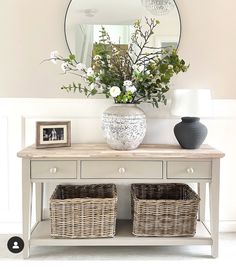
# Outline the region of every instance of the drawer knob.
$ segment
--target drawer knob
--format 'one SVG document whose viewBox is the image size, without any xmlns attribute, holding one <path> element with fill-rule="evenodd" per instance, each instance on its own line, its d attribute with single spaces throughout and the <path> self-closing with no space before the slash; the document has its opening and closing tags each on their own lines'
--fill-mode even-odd
<svg viewBox="0 0 236 269">
<path fill-rule="evenodd" d="M 51 174 L 56 174 L 58 170 L 56 167 L 52 167 L 54 168 L 50 168 L 49 171 Z"/>
<path fill-rule="evenodd" d="M 120 174 L 124 174 L 126 172 L 125 168 L 119 168 L 118 171 Z"/>
<path fill-rule="evenodd" d="M 194 169 L 191 167 L 192 168 L 187 168 L 187 173 L 189 174 L 193 174 L 194 173 Z"/>
</svg>

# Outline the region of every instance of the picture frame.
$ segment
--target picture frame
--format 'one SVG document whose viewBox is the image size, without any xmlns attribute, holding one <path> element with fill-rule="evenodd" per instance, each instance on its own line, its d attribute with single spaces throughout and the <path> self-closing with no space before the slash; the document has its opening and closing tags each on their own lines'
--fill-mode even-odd
<svg viewBox="0 0 236 269">
<path fill-rule="evenodd" d="M 37 122 L 36 123 L 36 148 L 40 149 L 41 148 L 47 148 L 66 147 L 70 147 L 71 145 L 71 122 L 69 121 L 39 121 Z"/>
</svg>

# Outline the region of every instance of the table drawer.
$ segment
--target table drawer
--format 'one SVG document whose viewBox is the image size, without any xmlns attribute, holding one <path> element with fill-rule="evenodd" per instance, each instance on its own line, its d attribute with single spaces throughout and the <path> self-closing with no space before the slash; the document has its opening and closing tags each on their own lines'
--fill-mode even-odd
<svg viewBox="0 0 236 269">
<path fill-rule="evenodd" d="M 77 162 L 75 161 L 31 161 L 31 178 L 34 179 L 40 179 L 65 178 L 72 179 L 77 178 Z"/>
<path fill-rule="evenodd" d="M 167 178 L 191 178 L 189 179 L 195 178 L 193 179 L 202 178 L 211 178 L 211 161 L 168 161 L 167 164 Z"/>
<path fill-rule="evenodd" d="M 151 178 L 162 178 L 162 161 L 81 161 L 81 178 L 98 178 L 98 179 L 102 178 L 106 179 L 106 178 L 110 179 L 115 178 L 138 178 L 136 179 L 142 178 L 146 179 Z"/>
</svg>

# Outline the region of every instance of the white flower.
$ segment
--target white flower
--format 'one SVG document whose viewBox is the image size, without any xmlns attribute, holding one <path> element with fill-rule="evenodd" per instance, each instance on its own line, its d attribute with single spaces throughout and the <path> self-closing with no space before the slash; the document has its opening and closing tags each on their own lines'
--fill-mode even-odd
<svg viewBox="0 0 236 269">
<path fill-rule="evenodd" d="M 56 51 L 52 51 L 50 54 L 50 58 L 57 58 L 59 55 L 58 51 L 54 50 Z"/>
<path fill-rule="evenodd" d="M 91 91 L 92 90 L 95 89 L 95 83 L 91 83 L 90 86 Z"/>
<path fill-rule="evenodd" d="M 113 48 L 112 51 L 113 53 L 117 53 L 118 52 L 117 48 Z"/>
<path fill-rule="evenodd" d="M 102 84 L 100 84 L 99 87 L 99 91 L 102 92 L 106 89 L 106 85 Z"/>
<path fill-rule="evenodd" d="M 96 61 L 101 60 L 102 57 L 99 55 L 95 55 L 93 59 Z"/>
<path fill-rule="evenodd" d="M 52 51 L 50 54 L 50 58 L 52 63 L 56 64 L 57 63 L 57 59 L 59 56 L 59 55 L 58 51 Z"/>
<path fill-rule="evenodd" d="M 110 91 L 110 95 L 113 97 L 116 97 L 120 95 L 121 91 L 119 87 L 118 86 L 115 86 L 111 87 Z"/>
<path fill-rule="evenodd" d="M 144 70 L 144 65 L 140 65 L 140 66 L 136 64 L 135 63 L 132 67 L 134 71 L 139 72 L 143 72 Z"/>
<path fill-rule="evenodd" d="M 62 69 L 64 73 L 67 73 L 65 72 L 70 70 L 68 63 L 65 62 L 61 64 L 61 69 Z"/>
<path fill-rule="evenodd" d="M 139 66 L 135 64 L 133 65 L 132 66 L 133 70 L 136 71 L 137 71 L 138 67 Z"/>
<path fill-rule="evenodd" d="M 168 65 L 168 69 L 173 69 L 173 65 Z"/>
<path fill-rule="evenodd" d="M 166 86 L 166 84 L 162 83 L 160 83 L 160 87 L 163 88 L 167 87 Z"/>
<path fill-rule="evenodd" d="M 132 81 L 128 80 L 125 80 L 123 84 L 123 85 L 127 87 L 127 86 L 131 86 L 132 85 Z"/>
<path fill-rule="evenodd" d="M 85 64 L 81 63 L 79 63 L 76 65 L 76 69 L 80 71 L 81 71 L 85 69 L 86 69 L 86 68 Z"/>
<path fill-rule="evenodd" d="M 92 68 L 90 66 L 87 70 L 87 76 L 93 76 L 94 74 L 94 72 Z"/>
<path fill-rule="evenodd" d="M 132 94 L 137 91 L 137 88 L 134 86 L 129 86 L 127 87 L 126 88 L 127 93 L 129 90 Z"/>
<path fill-rule="evenodd" d="M 144 70 L 144 65 L 140 65 L 139 67 L 138 65 L 138 70 L 139 72 L 143 72 Z"/>
<path fill-rule="evenodd" d="M 101 85 L 100 85 L 99 90 L 101 92 L 102 92 L 106 89 Z"/>
</svg>

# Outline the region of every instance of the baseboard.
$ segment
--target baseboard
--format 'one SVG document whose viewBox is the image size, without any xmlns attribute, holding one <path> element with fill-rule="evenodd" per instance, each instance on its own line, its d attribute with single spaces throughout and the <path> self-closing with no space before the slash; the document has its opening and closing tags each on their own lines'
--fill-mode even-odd
<svg viewBox="0 0 236 269">
<path fill-rule="evenodd" d="M 0 234 L 21 234 L 22 232 L 22 224 L 19 222 L 3 222 L 5 223 L 0 223 Z"/>
<path fill-rule="evenodd" d="M 219 231 L 222 232 L 236 232 L 236 222 L 235 220 L 233 221 L 220 221 L 219 226 Z"/>
</svg>

